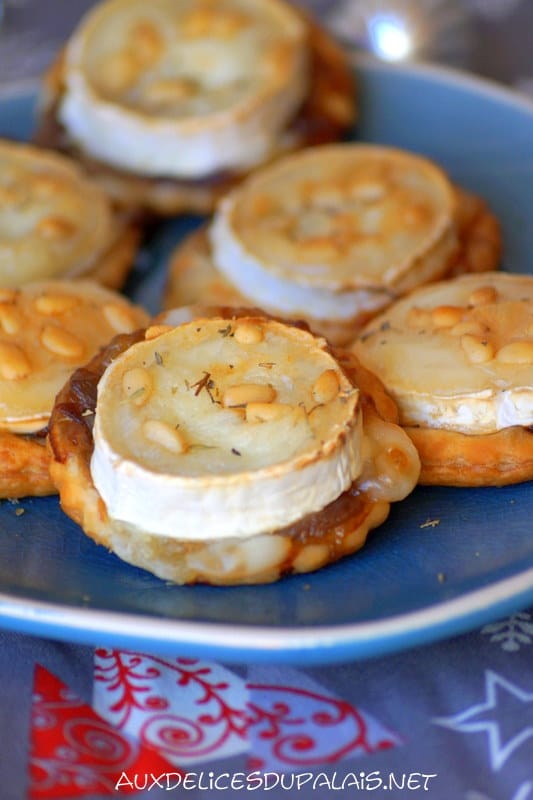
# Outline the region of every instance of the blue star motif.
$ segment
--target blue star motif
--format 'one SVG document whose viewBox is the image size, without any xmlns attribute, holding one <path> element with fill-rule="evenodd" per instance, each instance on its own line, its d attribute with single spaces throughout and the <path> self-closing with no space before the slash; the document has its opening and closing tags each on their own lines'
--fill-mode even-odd
<svg viewBox="0 0 533 800">
<path fill-rule="evenodd" d="M 514 735 L 503 741 L 498 718 L 498 689 L 524 704 L 533 703 L 533 692 L 527 692 L 490 670 L 486 670 L 485 675 L 485 700 L 481 704 L 475 705 L 456 715 L 449 717 L 442 717 L 433 719 L 433 723 L 464 733 L 485 732 L 488 738 L 489 756 L 493 771 L 499 770 L 510 756 L 529 739 L 533 739 L 533 725 L 527 725 Z"/>
</svg>

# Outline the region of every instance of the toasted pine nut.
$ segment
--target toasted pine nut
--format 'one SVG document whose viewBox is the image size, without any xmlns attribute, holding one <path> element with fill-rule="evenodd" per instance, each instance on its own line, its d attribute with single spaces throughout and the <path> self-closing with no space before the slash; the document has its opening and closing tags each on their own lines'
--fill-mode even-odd
<svg viewBox="0 0 533 800">
<path fill-rule="evenodd" d="M 17 190 L 13 187 L 0 184 L 0 203 L 5 204 L 11 204 L 17 201 Z"/>
<path fill-rule="evenodd" d="M 236 341 L 242 344 L 255 344 L 261 342 L 264 337 L 263 327 L 259 324 L 247 322 L 243 322 L 236 325 L 234 336 Z"/>
<path fill-rule="evenodd" d="M 65 295 L 43 294 L 35 300 L 35 307 L 38 312 L 45 315 L 51 315 L 60 314 L 72 309 L 77 305 L 79 301 L 76 297 L 69 295 Z"/>
<path fill-rule="evenodd" d="M 496 354 L 496 359 L 500 362 L 508 364 L 533 364 L 533 341 L 526 340 L 528 341 L 515 341 L 501 347 Z"/>
<path fill-rule="evenodd" d="M 9 335 L 14 335 L 20 330 L 21 324 L 21 319 L 20 314 L 14 305 L 0 305 L 0 324 L 4 332 Z"/>
<path fill-rule="evenodd" d="M 406 319 L 407 325 L 411 328 L 421 329 L 433 327 L 433 320 L 431 312 L 432 311 L 414 306 L 409 311 Z"/>
<path fill-rule="evenodd" d="M 451 306 L 443 305 L 434 308 L 431 313 L 433 325 L 438 328 L 451 327 L 460 322 L 464 313 L 464 309 L 456 306 Z"/>
<path fill-rule="evenodd" d="M 44 239 L 55 240 L 65 239 L 73 235 L 75 231 L 75 226 L 67 219 L 57 216 L 50 216 L 42 218 L 37 224 L 36 230 Z"/>
<path fill-rule="evenodd" d="M 494 356 L 494 347 L 489 341 L 478 336 L 470 334 L 464 334 L 459 341 L 466 356 L 471 363 L 484 363 L 491 360 Z"/>
<path fill-rule="evenodd" d="M 41 334 L 41 343 L 48 351 L 56 355 L 68 358 L 78 358 L 82 356 L 85 348 L 83 342 L 74 335 L 65 329 L 55 325 L 48 325 L 43 330 Z"/>
<path fill-rule="evenodd" d="M 431 217 L 431 207 L 421 202 L 416 204 L 406 207 L 402 215 L 402 219 L 403 223 L 413 228 L 416 228 L 427 223 L 428 217 Z"/>
<path fill-rule="evenodd" d="M 163 48 L 163 39 L 161 33 L 154 25 L 147 21 L 143 21 L 138 23 L 132 33 L 134 53 L 136 60 L 144 66 L 152 64 L 159 56 Z"/>
<path fill-rule="evenodd" d="M 152 392 L 152 380 L 148 371 L 142 367 L 135 367 L 126 371 L 123 376 L 122 383 L 122 388 L 125 396 L 131 400 L 133 404 L 140 407 L 147 402 Z"/>
<path fill-rule="evenodd" d="M 198 92 L 198 86 L 191 79 L 176 79 L 160 79 L 147 85 L 145 90 L 145 94 L 149 100 L 158 103 L 171 103 L 189 98 Z"/>
<path fill-rule="evenodd" d="M 17 290 L 13 289 L 5 288 L 0 288 L 0 303 L 4 304 L 5 303 L 12 303 L 16 301 L 17 295 Z"/>
<path fill-rule="evenodd" d="M 482 305 L 496 302 L 498 297 L 498 293 L 495 287 L 488 285 L 482 286 L 473 291 L 470 296 L 468 301 L 469 305 L 474 306 Z"/>
<path fill-rule="evenodd" d="M 273 386 L 269 384 L 257 384 L 250 383 L 246 384 L 240 384 L 228 387 L 224 393 L 223 402 L 224 407 L 242 406 L 251 403 L 269 403 L 276 399 L 277 393 Z"/>
<path fill-rule="evenodd" d="M 186 452 L 188 448 L 187 443 L 183 435 L 180 431 L 168 424 L 158 420 L 151 419 L 144 422 L 142 426 L 142 430 L 145 437 L 153 443 L 175 454 L 182 454 Z"/>
<path fill-rule="evenodd" d="M 145 340 L 151 340 L 157 338 L 167 332 L 173 330 L 173 326 L 164 324 L 156 324 L 148 327 L 145 332 Z"/>
<path fill-rule="evenodd" d="M 487 332 L 486 328 L 480 323 L 474 320 L 465 320 L 458 323 L 451 328 L 450 334 L 456 336 L 461 336 L 467 334 L 483 337 Z"/>
<path fill-rule="evenodd" d="M 23 378 L 31 373 L 31 367 L 30 362 L 25 352 L 18 346 L 14 344 L 4 342 L 0 342 L 0 375 L 7 380 L 14 380 Z"/>
<path fill-rule="evenodd" d="M 43 196 L 47 196 L 56 194 L 61 189 L 62 185 L 61 181 L 57 177 L 45 173 L 34 176 L 31 182 L 31 189 L 33 193 Z"/>
<path fill-rule="evenodd" d="M 116 332 L 120 333 L 131 333 L 136 327 L 136 325 L 129 309 L 121 305 L 112 303 L 110 304 L 106 304 L 103 308 L 103 312 L 107 321 Z"/>
<path fill-rule="evenodd" d="M 315 382 L 312 388 L 312 396 L 315 402 L 323 404 L 330 403 L 338 394 L 340 385 L 338 373 L 332 369 L 328 369 L 321 373 L 321 374 Z"/>
<path fill-rule="evenodd" d="M 136 80 L 139 74 L 140 66 L 132 54 L 124 51 L 112 54 L 102 65 L 100 72 L 102 82 L 108 92 L 119 93 L 126 91 Z"/>
<path fill-rule="evenodd" d="M 271 403 L 251 402 L 246 405 L 246 422 L 266 422 L 278 419 L 288 414 L 293 411 L 293 407 L 289 404 L 277 403 L 275 402 Z"/>
</svg>

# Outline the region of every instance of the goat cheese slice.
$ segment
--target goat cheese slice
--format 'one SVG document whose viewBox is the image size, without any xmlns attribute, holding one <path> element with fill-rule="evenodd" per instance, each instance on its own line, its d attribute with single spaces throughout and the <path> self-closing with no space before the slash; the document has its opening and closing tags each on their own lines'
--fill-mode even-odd
<svg viewBox="0 0 533 800">
<path fill-rule="evenodd" d="M 326 342 L 303 330 L 271 320 L 249 317 L 232 321 L 216 318 L 193 320 L 131 347 L 110 365 L 99 382 L 91 470 L 95 486 L 105 502 L 110 517 L 162 536 L 196 540 L 249 536 L 279 529 L 329 504 L 351 485 L 362 471 L 362 418 L 358 389 L 352 385 L 327 348 Z"/>
<path fill-rule="evenodd" d="M 247 169 L 269 156 L 287 122 L 293 117 L 307 94 L 309 83 L 309 54 L 307 44 L 307 27 L 300 14 L 281 0 L 215 0 L 107 0 L 88 13 L 66 48 L 65 91 L 59 117 L 71 136 L 86 152 L 105 162 L 141 175 L 198 178 L 226 169 Z"/>
</svg>

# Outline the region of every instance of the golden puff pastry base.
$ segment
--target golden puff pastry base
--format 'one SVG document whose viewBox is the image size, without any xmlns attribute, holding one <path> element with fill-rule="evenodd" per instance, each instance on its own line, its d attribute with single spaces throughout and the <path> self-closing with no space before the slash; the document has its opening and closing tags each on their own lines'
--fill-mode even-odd
<svg viewBox="0 0 533 800">
<path fill-rule="evenodd" d="M 240 293 L 214 266 L 206 226 L 201 226 L 184 240 L 176 249 L 170 260 L 166 285 L 163 297 L 164 308 L 168 309 L 191 304 L 240 306 L 255 305 Z M 500 223 L 482 198 L 457 187 L 457 222 L 459 233 L 460 249 L 443 268 L 442 278 L 469 272 L 482 272 L 497 269 L 501 260 L 502 242 Z M 318 320 L 307 317 L 307 322 L 315 334 L 323 335 L 335 346 L 345 346 L 352 342 L 364 326 L 376 314 L 365 311 L 348 320 Z"/>
<path fill-rule="evenodd" d="M 44 496 L 57 493 L 49 472 L 49 455 L 47 450 L 45 437 L 24 436 L 0 430 L 0 498 L 17 498 L 29 496 Z"/>
<path fill-rule="evenodd" d="M 533 479 L 533 430 L 515 426 L 490 434 L 480 435 L 469 435 L 458 432 L 429 428 L 407 426 L 403 428 L 413 442 L 419 453 L 422 466 L 419 482 L 424 485 L 444 485 L 460 487 L 501 486 L 523 482 Z"/>
<path fill-rule="evenodd" d="M 109 518 L 103 501 L 95 488 L 90 471 L 90 461 L 93 449 L 90 398 L 81 401 L 76 386 L 96 384 L 108 363 L 127 347 L 142 338 L 142 332 L 125 337 L 117 337 L 107 349 L 74 375 L 58 396 L 52 415 L 48 442 L 52 460 L 51 474 L 59 492 L 62 509 L 95 541 L 114 551 L 124 561 L 152 572 L 160 578 L 182 584 L 199 582 L 221 585 L 272 582 L 289 573 L 313 571 L 363 547 L 370 531 L 386 520 L 391 504 L 380 500 L 371 501 L 358 491 L 349 490 L 327 507 L 327 525 L 319 533 L 321 512 L 311 515 L 293 526 L 273 534 L 259 535 L 246 540 L 227 539 L 215 542 L 188 542 L 154 535 Z M 371 423 L 376 418 L 393 423 L 397 422 L 396 405 L 385 392 L 380 381 L 360 365 L 352 353 L 333 351 L 340 365 L 361 390 L 364 420 Z M 248 310 L 225 309 L 228 320 L 241 313 L 249 314 Z M 256 556 L 257 548 L 266 555 L 258 566 Z"/>
<path fill-rule="evenodd" d="M 44 76 L 41 90 L 39 123 L 34 139 L 38 144 L 68 153 L 81 162 L 87 170 L 100 185 L 122 208 L 141 209 L 156 216 L 170 216 L 180 213 L 211 213 L 219 199 L 244 178 L 246 173 L 223 172 L 197 181 L 144 177 L 113 168 L 92 158 L 69 141 L 67 134 L 57 119 L 57 112 L 63 92 L 64 56 L 62 51 Z M 338 141 L 350 130 L 357 118 L 356 88 L 347 55 L 331 36 L 306 15 L 309 34 L 309 45 L 311 57 L 311 88 L 307 98 L 296 117 L 283 135 L 283 140 L 276 155 L 314 145 Z"/>
</svg>

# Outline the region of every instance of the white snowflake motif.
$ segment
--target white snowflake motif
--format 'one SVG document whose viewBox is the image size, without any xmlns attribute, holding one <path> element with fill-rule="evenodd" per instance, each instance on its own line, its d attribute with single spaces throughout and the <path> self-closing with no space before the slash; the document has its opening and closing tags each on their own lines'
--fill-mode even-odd
<svg viewBox="0 0 533 800">
<path fill-rule="evenodd" d="M 501 643 L 501 648 L 507 652 L 516 652 L 524 645 L 528 645 L 533 643 L 533 623 L 531 615 L 527 612 L 519 612 L 502 621 L 486 625 L 481 629 L 481 633 L 490 636 L 489 641 Z"/>
</svg>

